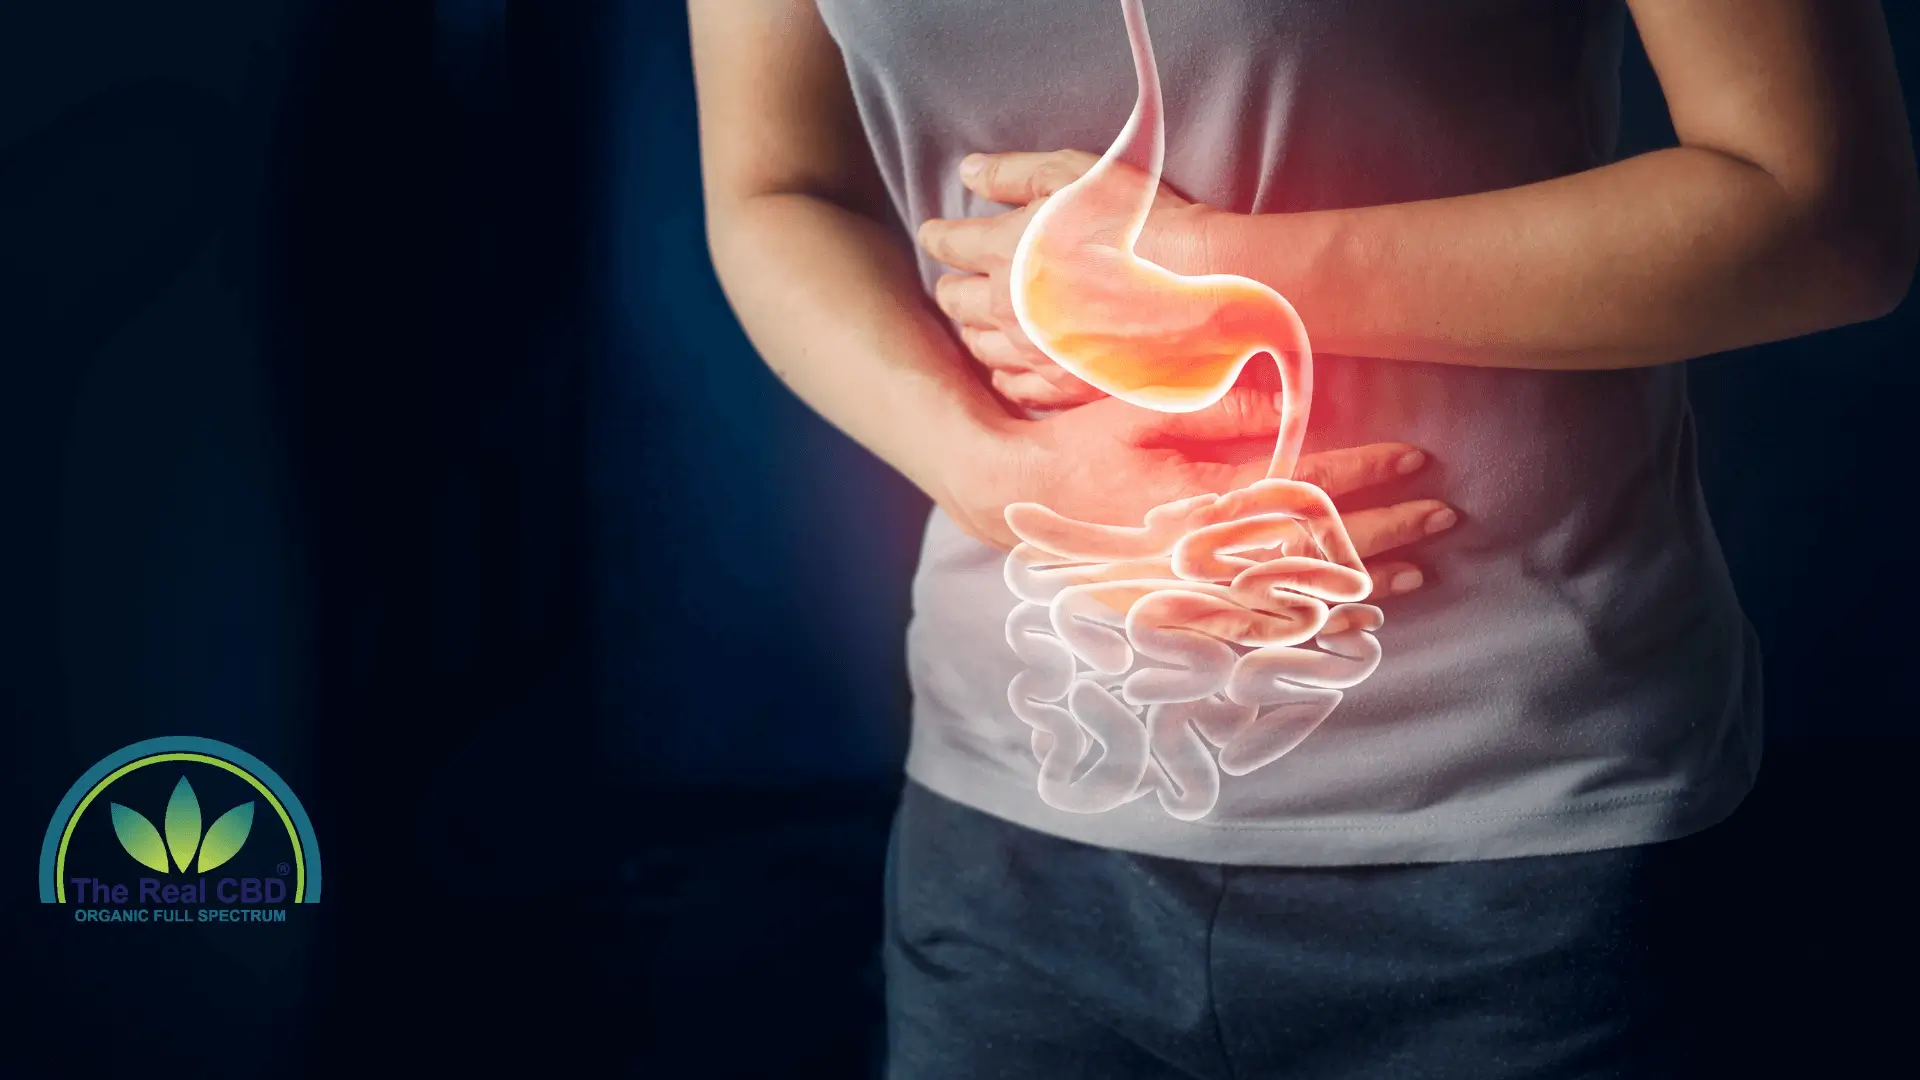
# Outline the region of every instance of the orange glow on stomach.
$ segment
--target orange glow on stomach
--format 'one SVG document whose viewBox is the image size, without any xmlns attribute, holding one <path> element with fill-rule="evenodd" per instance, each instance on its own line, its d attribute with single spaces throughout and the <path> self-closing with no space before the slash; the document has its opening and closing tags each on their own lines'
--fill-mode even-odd
<svg viewBox="0 0 1920 1080">
<path fill-rule="evenodd" d="M 1080 522 L 1031 502 L 1006 507 L 1006 522 L 1023 542 L 1007 557 L 1004 580 L 1019 600 L 1006 622 L 1007 642 L 1025 666 L 1008 687 L 1010 709 L 1030 729 L 1040 799 L 1067 813 L 1103 813 L 1152 792 L 1170 816 L 1192 822 L 1213 812 L 1225 776 L 1242 776 L 1263 768 L 1298 746 L 1381 661 L 1381 610 L 1365 603 L 1373 584 L 1330 498 L 1318 487 L 1292 479 L 1311 406 L 1311 354 L 1304 325 L 1285 298 L 1259 282 L 1226 275 L 1181 276 L 1135 256 L 1134 247 L 1158 187 L 1164 139 L 1160 93 L 1140 0 L 1122 0 L 1141 90 L 1134 113 L 1103 159 L 1035 211 L 1015 251 L 1010 280 L 1015 317 L 1034 344 L 1064 369 L 1112 397 L 1162 412 L 1198 412 L 1224 397 L 1253 356 L 1271 354 L 1280 370 L 1283 399 L 1274 455 L 1266 480 L 1234 492 L 1193 496 L 1154 508 L 1137 527 Z"/>
</svg>

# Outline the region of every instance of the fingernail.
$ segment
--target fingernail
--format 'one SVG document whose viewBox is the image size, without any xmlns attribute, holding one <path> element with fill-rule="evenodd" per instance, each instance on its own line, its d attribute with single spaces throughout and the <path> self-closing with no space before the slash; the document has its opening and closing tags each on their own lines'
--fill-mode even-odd
<svg viewBox="0 0 1920 1080">
<path fill-rule="evenodd" d="M 1425 521 L 1425 532 L 1430 535 L 1438 533 L 1454 526 L 1457 521 L 1457 514 L 1450 509 L 1442 509 L 1428 515 Z"/>
<path fill-rule="evenodd" d="M 1401 456 L 1396 463 L 1396 469 L 1399 474 L 1404 475 L 1413 473 L 1423 465 L 1425 459 L 1423 453 L 1418 451 L 1412 451 Z"/>
<path fill-rule="evenodd" d="M 1272 396 L 1272 405 L 1276 412 L 1280 412 L 1284 413 L 1286 405 L 1286 395 L 1284 391 L 1275 391 Z"/>
<path fill-rule="evenodd" d="M 966 155 L 961 161 L 959 167 L 959 174 L 963 180 L 971 180 L 978 176 L 984 165 L 983 159 L 977 155 Z"/>
<path fill-rule="evenodd" d="M 1423 576 L 1418 570 L 1408 570 L 1395 574 L 1390 580 L 1389 585 L 1392 592 L 1397 593 L 1404 593 L 1419 588 L 1423 582 Z"/>
</svg>

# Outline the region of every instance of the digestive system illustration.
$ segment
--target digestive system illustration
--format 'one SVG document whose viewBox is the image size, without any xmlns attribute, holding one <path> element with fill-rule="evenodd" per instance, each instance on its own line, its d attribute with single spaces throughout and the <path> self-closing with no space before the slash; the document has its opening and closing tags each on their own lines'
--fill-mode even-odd
<svg viewBox="0 0 1920 1080">
<path fill-rule="evenodd" d="M 1035 503 L 1015 503 L 1004 516 L 1020 542 L 1005 561 L 1005 580 L 1019 601 L 1006 622 L 1007 641 L 1025 666 L 1008 687 L 1013 712 L 1030 727 L 1040 798 L 1060 811 L 1106 812 L 1152 793 L 1171 817 L 1198 821 L 1216 808 L 1224 775 L 1239 777 L 1267 766 L 1302 743 L 1381 662 L 1381 610 L 1365 603 L 1372 583 L 1327 493 L 1292 478 L 1305 434 L 1312 390 L 1311 354 L 1304 326 L 1287 299 L 1261 283 L 1228 275 L 1181 276 L 1132 253 L 1159 185 L 1165 142 L 1160 86 L 1140 0 L 1121 0 L 1139 85 L 1138 101 L 1124 129 L 1096 166 L 1046 201 L 1033 216 L 1016 249 L 1011 274 L 1015 314 L 1031 341 L 1060 366 L 1112 397 L 1162 412 L 1196 412 L 1223 399 L 1253 357 L 1271 354 L 1279 368 L 1283 395 L 1277 444 L 1267 478 L 1243 489 L 1174 501 L 1149 511 L 1139 527 L 1077 521 Z"/>
</svg>

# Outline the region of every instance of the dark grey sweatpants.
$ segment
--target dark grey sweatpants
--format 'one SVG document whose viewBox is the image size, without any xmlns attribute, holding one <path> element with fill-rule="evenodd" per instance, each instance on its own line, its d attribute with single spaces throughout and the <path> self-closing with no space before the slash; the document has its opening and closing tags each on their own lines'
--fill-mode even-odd
<svg viewBox="0 0 1920 1080">
<path fill-rule="evenodd" d="M 1702 871 L 1715 830 L 1660 844 L 1599 852 L 1472 862 L 1341 868 L 1227 867 L 1123 853 L 1057 839 L 972 810 L 909 782 L 893 829 L 886 886 L 889 1072 L 894 1080 L 1122 1080 L 1164 1078 L 1325 1080 L 1658 1078 L 1689 1075 L 1687 1051 L 1704 972 L 1689 964 L 1686 942 L 1711 930 L 1716 906 L 1730 901 Z"/>
</svg>

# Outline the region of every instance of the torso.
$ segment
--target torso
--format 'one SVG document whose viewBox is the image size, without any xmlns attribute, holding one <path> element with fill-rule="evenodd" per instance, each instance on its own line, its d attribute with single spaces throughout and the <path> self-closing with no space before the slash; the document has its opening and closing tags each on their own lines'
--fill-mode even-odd
<svg viewBox="0 0 1920 1080">
<path fill-rule="evenodd" d="M 916 705 L 909 773 L 944 795 L 1047 832 L 1108 846 L 1211 861 L 1279 864 L 1443 860 L 1615 846 L 1675 836 L 1731 809 L 1752 779 L 1759 734 L 1757 647 L 1734 598 L 1699 492 L 1682 367 L 1574 374 L 1457 367 L 1320 355 L 1307 451 L 1395 439 L 1427 448 L 1436 464 L 1386 498 L 1439 494 L 1462 510 L 1462 525 L 1424 553 L 1430 586 L 1388 606 L 1384 664 L 1303 745 L 1269 767 L 1226 782 L 1215 815 L 1198 823 L 1167 822 L 1146 799 L 1101 816 L 1065 815 L 1038 802 L 1027 729 L 1008 710 L 1005 689 L 1019 667 L 1003 636 L 1013 598 L 1001 581 L 1001 553 L 972 542 L 936 511 L 923 550 L 908 648 Z M 1596 166 L 1612 155 L 1623 10 L 1617 0 L 1147 0 L 1168 108 L 1166 181 L 1195 200 L 1239 212 L 1274 213 L 1424 199 L 1514 186 Z M 905 230 L 924 219 L 1003 212 L 961 189 L 953 169 L 968 151 L 1106 149 L 1128 114 L 1135 88 L 1118 3 L 1057 0 L 820 0 L 820 10 L 844 53 L 872 147 Z M 944 269 L 922 256 L 927 289 Z"/>
</svg>

